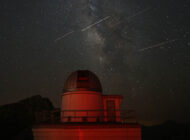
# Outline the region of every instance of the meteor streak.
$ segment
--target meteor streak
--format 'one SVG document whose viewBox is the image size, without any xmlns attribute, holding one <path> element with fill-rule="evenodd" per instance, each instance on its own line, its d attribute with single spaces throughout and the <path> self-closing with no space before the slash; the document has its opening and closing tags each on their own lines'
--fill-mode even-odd
<svg viewBox="0 0 190 140">
<path fill-rule="evenodd" d="M 99 20 L 99 21 L 96 22 L 82 29 L 81 28 L 81 32 L 83 32 L 87 30 L 100 23 L 108 19 L 109 18 L 111 17 L 109 16 L 108 16 L 104 18 Z M 67 33 L 60 37 L 56 39 L 55 38 L 55 42 L 56 42 L 66 37 L 75 32 L 76 31 L 71 31 Z"/>
<path fill-rule="evenodd" d="M 146 12 L 150 10 L 152 8 L 148 8 L 144 9 L 129 17 L 127 19 L 133 18 Z"/>
<path fill-rule="evenodd" d="M 68 36 L 73 33 L 75 32 L 73 31 L 71 31 L 67 33 L 60 37 L 56 39 L 55 38 L 55 42 L 56 42 Z"/>
<path fill-rule="evenodd" d="M 140 52 L 150 49 L 156 48 L 164 45 L 170 43 L 177 41 L 179 39 L 175 39 L 173 40 L 165 41 L 154 45 L 149 47 L 145 48 L 139 50 Z"/>
<path fill-rule="evenodd" d="M 144 9 L 138 12 L 137 13 L 126 18 L 126 20 L 128 20 L 142 14 L 150 10 L 152 8 L 148 8 Z M 118 21 L 117 23 L 112 26 L 112 28 L 122 23 L 123 22 L 125 21 Z"/>
<path fill-rule="evenodd" d="M 100 21 L 97 21 L 94 23 L 80 30 L 83 32 L 87 30 L 100 23 L 110 18 L 110 16 L 108 16 L 104 18 L 99 20 Z"/>
</svg>

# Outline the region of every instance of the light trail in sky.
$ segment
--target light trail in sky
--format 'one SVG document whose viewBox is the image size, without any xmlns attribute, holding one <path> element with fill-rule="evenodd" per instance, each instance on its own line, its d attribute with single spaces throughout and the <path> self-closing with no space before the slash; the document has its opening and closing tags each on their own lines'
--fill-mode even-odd
<svg viewBox="0 0 190 140">
<path fill-rule="evenodd" d="M 56 42 L 68 36 L 73 33 L 75 32 L 73 31 L 71 31 L 67 33 L 60 37 L 56 39 L 55 38 L 55 42 Z"/>
<path fill-rule="evenodd" d="M 127 19 L 133 18 L 146 12 L 150 10 L 151 9 L 153 8 L 147 8 L 145 9 L 144 9 L 129 17 Z"/>
<path fill-rule="evenodd" d="M 92 24 L 86 27 L 81 29 L 81 32 L 83 32 L 87 30 L 100 23 L 110 18 L 110 16 L 108 16 L 104 18 L 99 20 Z M 56 42 L 70 35 L 76 31 L 71 31 L 67 33 L 62 36 L 57 38 L 56 40 L 55 38 L 55 42 Z"/>
<path fill-rule="evenodd" d="M 138 50 L 141 52 L 146 50 L 160 47 L 169 43 L 171 43 L 177 41 L 179 39 L 174 39 L 172 40 L 166 41 L 153 45 L 149 47 Z"/>
<path fill-rule="evenodd" d="M 135 17 L 140 15 L 150 10 L 152 8 L 148 8 L 144 9 L 138 12 L 133 15 L 130 16 L 125 19 L 128 20 Z M 123 22 L 125 21 L 118 21 L 117 23 L 112 26 L 112 28 L 122 23 Z"/>
<path fill-rule="evenodd" d="M 87 30 L 100 23 L 104 21 L 109 19 L 110 17 L 111 16 L 106 16 L 108 17 L 105 17 L 99 20 L 92 24 L 87 26 L 87 27 L 81 29 L 81 32 L 83 32 Z M 145 12 L 149 11 L 151 8 L 146 8 L 148 9 L 144 9 L 129 17 L 126 19 L 129 20 L 131 18 L 133 18 L 144 13 Z M 69 32 L 60 37 L 56 39 L 55 38 L 55 42 L 56 42 L 70 35 L 76 31 L 72 31 L 70 32 Z M 113 26 L 113 27 L 123 22 L 124 21 L 120 21 Z"/>
<path fill-rule="evenodd" d="M 100 23 L 110 18 L 110 16 L 108 16 L 104 18 L 99 20 L 100 21 L 97 21 L 94 23 L 80 30 L 83 32 L 87 30 Z"/>
</svg>

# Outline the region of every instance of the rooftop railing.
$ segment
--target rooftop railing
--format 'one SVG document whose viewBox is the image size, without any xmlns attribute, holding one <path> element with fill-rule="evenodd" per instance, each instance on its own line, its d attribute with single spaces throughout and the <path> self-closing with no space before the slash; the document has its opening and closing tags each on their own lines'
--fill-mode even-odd
<svg viewBox="0 0 190 140">
<path fill-rule="evenodd" d="M 64 111 L 56 110 L 50 110 L 52 111 L 47 111 L 37 112 L 35 117 L 36 123 L 61 123 L 61 119 L 62 120 L 63 120 L 62 122 L 77 122 L 77 119 L 82 119 L 82 122 L 88 122 L 89 119 L 96 119 L 96 122 L 118 122 L 117 120 L 121 120 L 119 122 L 136 122 L 136 115 L 134 110 L 62 110 Z M 76 121 L 73 121 L 74 120 Z"/>
</svg>

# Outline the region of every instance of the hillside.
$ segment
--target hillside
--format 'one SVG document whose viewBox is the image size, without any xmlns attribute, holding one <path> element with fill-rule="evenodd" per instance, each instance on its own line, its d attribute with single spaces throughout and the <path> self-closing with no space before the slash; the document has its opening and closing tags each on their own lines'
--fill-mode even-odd
<svg viewBox="0 0 190 140">
<path fill-rule="evenodd" d="M 49 99 L 41 97 L 40 95 L 36 95 L 31 97 L 12 104 L 10 104 L 4 105 L 0 107 L 0 132 L 1 130 L 0 136 L 5 138 L 8 140 L 22 140 L 26 139 L 28 140 L 32 139 L 32 133 L 31 128 L 34 122 L 35 116 L 35 112 L 41 111 L 44 110 L 50 110 L 54 109 L 54 107 Z"/>
</svg>

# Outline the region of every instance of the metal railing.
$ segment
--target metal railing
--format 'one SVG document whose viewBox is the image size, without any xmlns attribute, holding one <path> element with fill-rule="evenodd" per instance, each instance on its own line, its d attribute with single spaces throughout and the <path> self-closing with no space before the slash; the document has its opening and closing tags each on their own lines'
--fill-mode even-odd
<svg viewBox="0 0 190 140">
<path fill-rule="evenodd" d="M 127 122 L 131 121 L 132 122 L 136 122 L 136 115 L 134 110 L 61 110 L 63 111 L 57 110 L 51 110 L 53 111 L 48 111 L 36 112 L 36 118 L 35 116 L 36 123 L 59 123 L 62 121 L 60 120 L 65 120 L 65 122 L 72 122 L 72 120 L 78 121 L 76 120 L 78 119 L 82 119 L 82 122 L 88 122 L 88 119 L 96 119 L 96 122 L 115 122 L 118 120 L 121 122 Z"/>
</svg>

